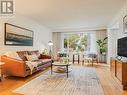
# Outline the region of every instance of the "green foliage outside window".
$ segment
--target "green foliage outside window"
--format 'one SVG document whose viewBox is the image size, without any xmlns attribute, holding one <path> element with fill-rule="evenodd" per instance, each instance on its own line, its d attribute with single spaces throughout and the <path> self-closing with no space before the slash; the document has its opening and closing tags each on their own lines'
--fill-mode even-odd
<svg viewBox="0 0 127 95">
<path fill-rule="evenodd" d="M 64 48 L 67 48 L 67 45 L 69 44 L 69 48 L 73 48 L 73 50 L 75 50 L 77 45 L 78 40 L 79 42 L 80 36 L 77 34 L 70 34 L 69 37 L 64 39 Z M 69 43 L 68 43 L 68 42 L 69 42 Z"/>
<path fill-rule="evenodd" d="M 87 35 L 84 35 L 81 39 L 78 45 L 76 46 L 78 46 L 78 50 L 82 51 L 86 50 L 86 49 L 88 45 L 88 39 Z"/>
<path fill-rule="evenodd" d="M 88 43 L 88 39 L 87 35 L 84 35 L 82 38 L 80 35 L 76 34 L 70 34 L 69 37 L 64 39 L 64 48 L 67 48 L 67 45 L 69 44 L 69 48 L 72 48 L 74 50 L 78 49 L 78 51 L 84 51 L 86 48 Z M 68 42 L 69 42 L 69 43 L 68 43 Z"/>
<path fill-rule="evenodd" d="M 67 39 L 67 38 L 64 38 L 64 48 L 67 48 L 67 42 L 68 44 Z"/>
</svg>

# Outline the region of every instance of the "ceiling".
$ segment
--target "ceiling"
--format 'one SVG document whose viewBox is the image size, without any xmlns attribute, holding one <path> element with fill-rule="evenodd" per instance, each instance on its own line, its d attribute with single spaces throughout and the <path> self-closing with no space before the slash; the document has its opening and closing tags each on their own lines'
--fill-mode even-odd
<svg viewBox="0 0 127 95">
<path fill-rule="evenodd" d="M 102 28 L 106 27 L 111 20 L 118 12 L 124 4 L 125 4 L 126 0 L 15 0 L 16 9 L 16 13 L 26 16 L 33 19 L 44 25 L 48 27 L 54 31 L 59 31 L 73 29 L 85 29 L 98 28 Z"/>
</svg>

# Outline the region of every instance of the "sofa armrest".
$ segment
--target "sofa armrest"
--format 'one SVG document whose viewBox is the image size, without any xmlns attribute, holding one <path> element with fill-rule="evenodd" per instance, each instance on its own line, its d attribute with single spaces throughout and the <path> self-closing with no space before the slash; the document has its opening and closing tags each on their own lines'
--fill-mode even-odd
<svg viewBox="0 0 127 95">
<path fill-rule="evenodd" d="M 40 57 L 40 59 L 51 59 L 51 56 L 43 54 L 41 54 Z"/>
<path fill-rule="evenodd" d="M 25 77 L 26 71 L 26 66 L 25 61 L 19 60 L 5 56 L 1 56 L 1 61 L 4 62 L 5 62 L 5 63 L 2 68 L 2 73 L 6 74 L 7 75 L 11 75 L 16 76 Z"/>
</svg>

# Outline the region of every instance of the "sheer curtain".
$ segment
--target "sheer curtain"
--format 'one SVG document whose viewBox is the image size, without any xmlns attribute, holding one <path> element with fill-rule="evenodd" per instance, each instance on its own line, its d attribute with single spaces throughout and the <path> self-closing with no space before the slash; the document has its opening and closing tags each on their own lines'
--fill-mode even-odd
<svg viewBox="0 0 127 95">
<path fill-rule="evenodd" d="M 95 53 L 97 53 L 97 45 L 96 40 L 97 42 L 97 36 L 95 31 L 94 31 L 90 33 L 90 52 Z"/>
<path fill-rule="evenodd" d="M 53 39 L 53 55 L 56 59 L 58 51 L 60 51 L 61 47 L 61 43 L 60 45 L 61 41 L 62 37 L 61 39 L 61 33 L 57 32 L 54 32 L 53 35 L 52 39 L 53 37 L 52 41 Z"/>
</svg>

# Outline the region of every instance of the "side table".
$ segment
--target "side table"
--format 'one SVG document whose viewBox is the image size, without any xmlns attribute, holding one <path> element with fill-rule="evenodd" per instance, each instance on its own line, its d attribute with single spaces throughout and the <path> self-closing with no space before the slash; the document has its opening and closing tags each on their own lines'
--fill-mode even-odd
<svg viewBox="0 0 127 95">
<path fill-rule="evenodd" d="M 76 60 L 75 61 L 75 56 L 77 55 L 78 56 L 78 60 L 77 60 L 79 65 L 80 61 L 80 57 L 79 53 L 78 53 L 74 54 L 73 55 L 73 65 Z"/>
<path fill-rule="evenodd" d="M 0 80 L 1 82 L 3 78 L 2 69 L 2 65 L 6 64 L 4 62 L 0 62 Z"/>
</svg>

